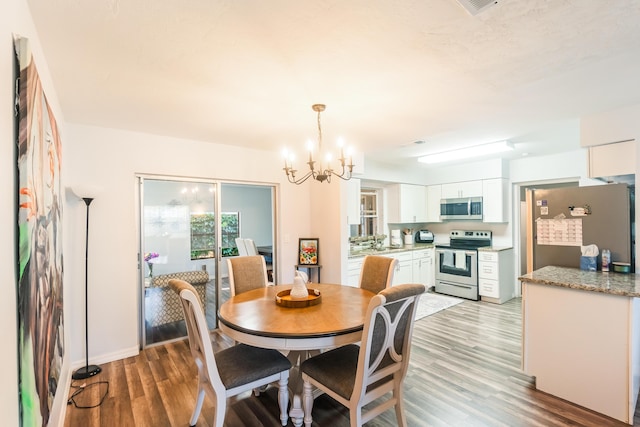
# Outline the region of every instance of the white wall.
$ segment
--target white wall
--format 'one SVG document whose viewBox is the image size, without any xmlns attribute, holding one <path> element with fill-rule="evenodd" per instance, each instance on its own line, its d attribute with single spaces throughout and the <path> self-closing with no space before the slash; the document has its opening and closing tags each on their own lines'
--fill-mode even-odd
<svg viewBox="0 0 640 427">
<path fill-rule="evenodd" d="M 348 243 L 348 231 L 346 213 L 346 185 L 339 179 L 335 178 L 330 184 L 314 182 L 309 183 L 312 192 L 311 203 L 311 210 L 309 218 L 311 234 L 302 237 L 319 237 L 319 264 L 322 265 L 321 272 L 321 282 L 342 284 L 342 266 L 346 264 L 347 254 L 346 250 Z M 309 278 L 315 282 L 315 273 Z"/>
<path fill-rule="evenodd" d="M 223 184 L 221 192 L 222 197 L 221 204 L 222 212 L 240 212 L 240 225 L 241 237 L 253 239 L 257 246 L 265 246 L 272 245 L 272 223 L 271 200 L 271 188 L 266 186 L 262 187 L 252 186 L 240 186 Z"/>
<path fill-rule="evenodd" d="M 535 157 L 530 157 L 514 160 L 510 162 L 510 178 L 512 183 L 526 183 L 540 181 L 545 181 L 566 180 L 571 179 L 576 180 L 581 177 L 588 177 L 588 159 L 587 161 L 588 152 L 585 148 L 554 155 Z"/>
<path fill-rule="evenodd" d="M 66 149 L 67 183 L 80 182 L 102 188 L 101 195 L 95 199 L 91 206 L 89 320 L 90 336 L 90 362 L 101 363 L 137 353 L 139 292 L 137 262 L 138 238 L 135 177 L 137 173 L 213 179 L 224 179 L 282 184 L 279 191 L 279 228 L 292 236 L 304 236 L 310 234 L 309 217 L 309 194 L 305 185 L 297 186 L 282 182 L 284 176 L 279 165 L 279 153 L 244 149 L 237 147 L 111 129 L 69 124 Z M 85 215 L 82 204 L 70 202 L 65 212 L 66 224 L 75 245 L 74 250 L 65 253 L 66 260 L 82 260 L 84 247 L 81 242 L 83 227 L 78 227 Z M 282 283 L 292 282 L 293 266 L 297 256 L 297 239 L 287 242 L 278 240 Z M 83 324 L 82 293 L 77 287 L 72 297 L 71 321 Z M 72 360 L 77 364 L 83 357 L 82 333 L 75 333 L 71 336 Z M 82 262 L 78 262 L 66 272 L 79 282 L 83 274 Z M 238 162 L 228 159 L 241 159 L 246 167 L 238 168 Z"/>
</svg>

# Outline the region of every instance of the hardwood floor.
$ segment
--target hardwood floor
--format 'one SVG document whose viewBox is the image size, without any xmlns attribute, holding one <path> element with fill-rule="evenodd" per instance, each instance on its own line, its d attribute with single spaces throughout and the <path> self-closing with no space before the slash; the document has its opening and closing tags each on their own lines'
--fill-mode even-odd
<svg viewBox="0 0 640 427">
<path fill-rule="evenodd" d="M 532 379 L 520 371 L 521 339 L 521 300 L 515 299 L 501 305 L 468 301 L 417 321 L 415 325 L 410 366 L 405 382 L 405 411 L 409 426 L 625 426 L 625 424 L 535 390 Z M 196 382 L 196 369 L 185 340 L 146 349 L 138 356 L 102 365 L 103 372 L 86 382 L 109 381 L 109 391 L 103 405 L 92 409 L 80 409 L 71 404 L 67 408 L 65 427 L 187 426 L 195 400 Z M 257 397 L 248 394 L 232 401 L 225 425 L 230 427 L 279 426 L 276 389 L 272 387 Z M 344 427 L 349 425 L 347 411 L 327 396 L 319 396 L 314 406 L 314 426 Z M 366 424 L 370 427 L 395 426 L 396 420 L 392 409 Z M 95 390 L 88 390 L 77 396 L 76 401 L 83 397 L 81 404 L 87 406 L 99 402 L 98 385 Z M 206 398 L 197 426 L 209 426 L 213 408 Z M 232 342 L 216 332 L 211 335 L 215 348 L 226 348 Z M 637 410 L 634 425 L 640 426 Z M 586 386 L 598 387 L 587 380 Z"/>
</svg>

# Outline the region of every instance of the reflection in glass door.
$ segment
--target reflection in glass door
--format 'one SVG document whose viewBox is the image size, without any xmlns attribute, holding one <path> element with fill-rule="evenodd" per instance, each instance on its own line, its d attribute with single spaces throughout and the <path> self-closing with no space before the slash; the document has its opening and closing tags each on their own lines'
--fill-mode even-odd
<svg viewBox="0 0 640 427">
<path fill-rule="evenodd" d="M 144 346 L 187 336 L 180 299 L 168 286 L 168 281 L 173 278 L 183 279 L 193 285 L 201 299 L 209 328 L 216 328 L 216 185 L 211 182 L 140 178 L 141 210 L 141 242 L 140 267 L 143 300 L 142 307 L 142 342 Z"/>
</svg>

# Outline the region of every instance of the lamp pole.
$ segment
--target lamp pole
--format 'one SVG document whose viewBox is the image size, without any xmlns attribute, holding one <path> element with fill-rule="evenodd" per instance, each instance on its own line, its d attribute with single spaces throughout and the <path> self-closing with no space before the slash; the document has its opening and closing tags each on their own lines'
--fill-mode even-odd
<svg viewBox="0 0 640 427">
<path fill-rule="evenodd" d="M 84 379 L 95 375 L 101 372 L 101 368 L 96 365 L 88 365 L 88 358 L 89 349 L 88 344 L 88 250 L 89 228 L 89 206 L 94 199 L 89 197 L 84 197 L 82 198 L 86 205 L 86 227 L 85 250 L 85 366 L 80 368 L 73 373 L 72 378 L 75 379 Z"/>
</svg>

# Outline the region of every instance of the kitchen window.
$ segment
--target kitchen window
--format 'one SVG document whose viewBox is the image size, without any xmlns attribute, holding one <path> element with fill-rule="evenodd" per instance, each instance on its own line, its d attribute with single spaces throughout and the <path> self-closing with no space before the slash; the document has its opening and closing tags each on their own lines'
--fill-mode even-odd
<svg viewBox="0 0 640 427">
<path fill-rule="evenodd" d="M 361 220 L 359 234 L 361 236 L 372 236 L 377 234 L 378 224 L 378 190 L 369 188 L 361 188 L 361 205 L 360 203 Z"/>
</svg>

